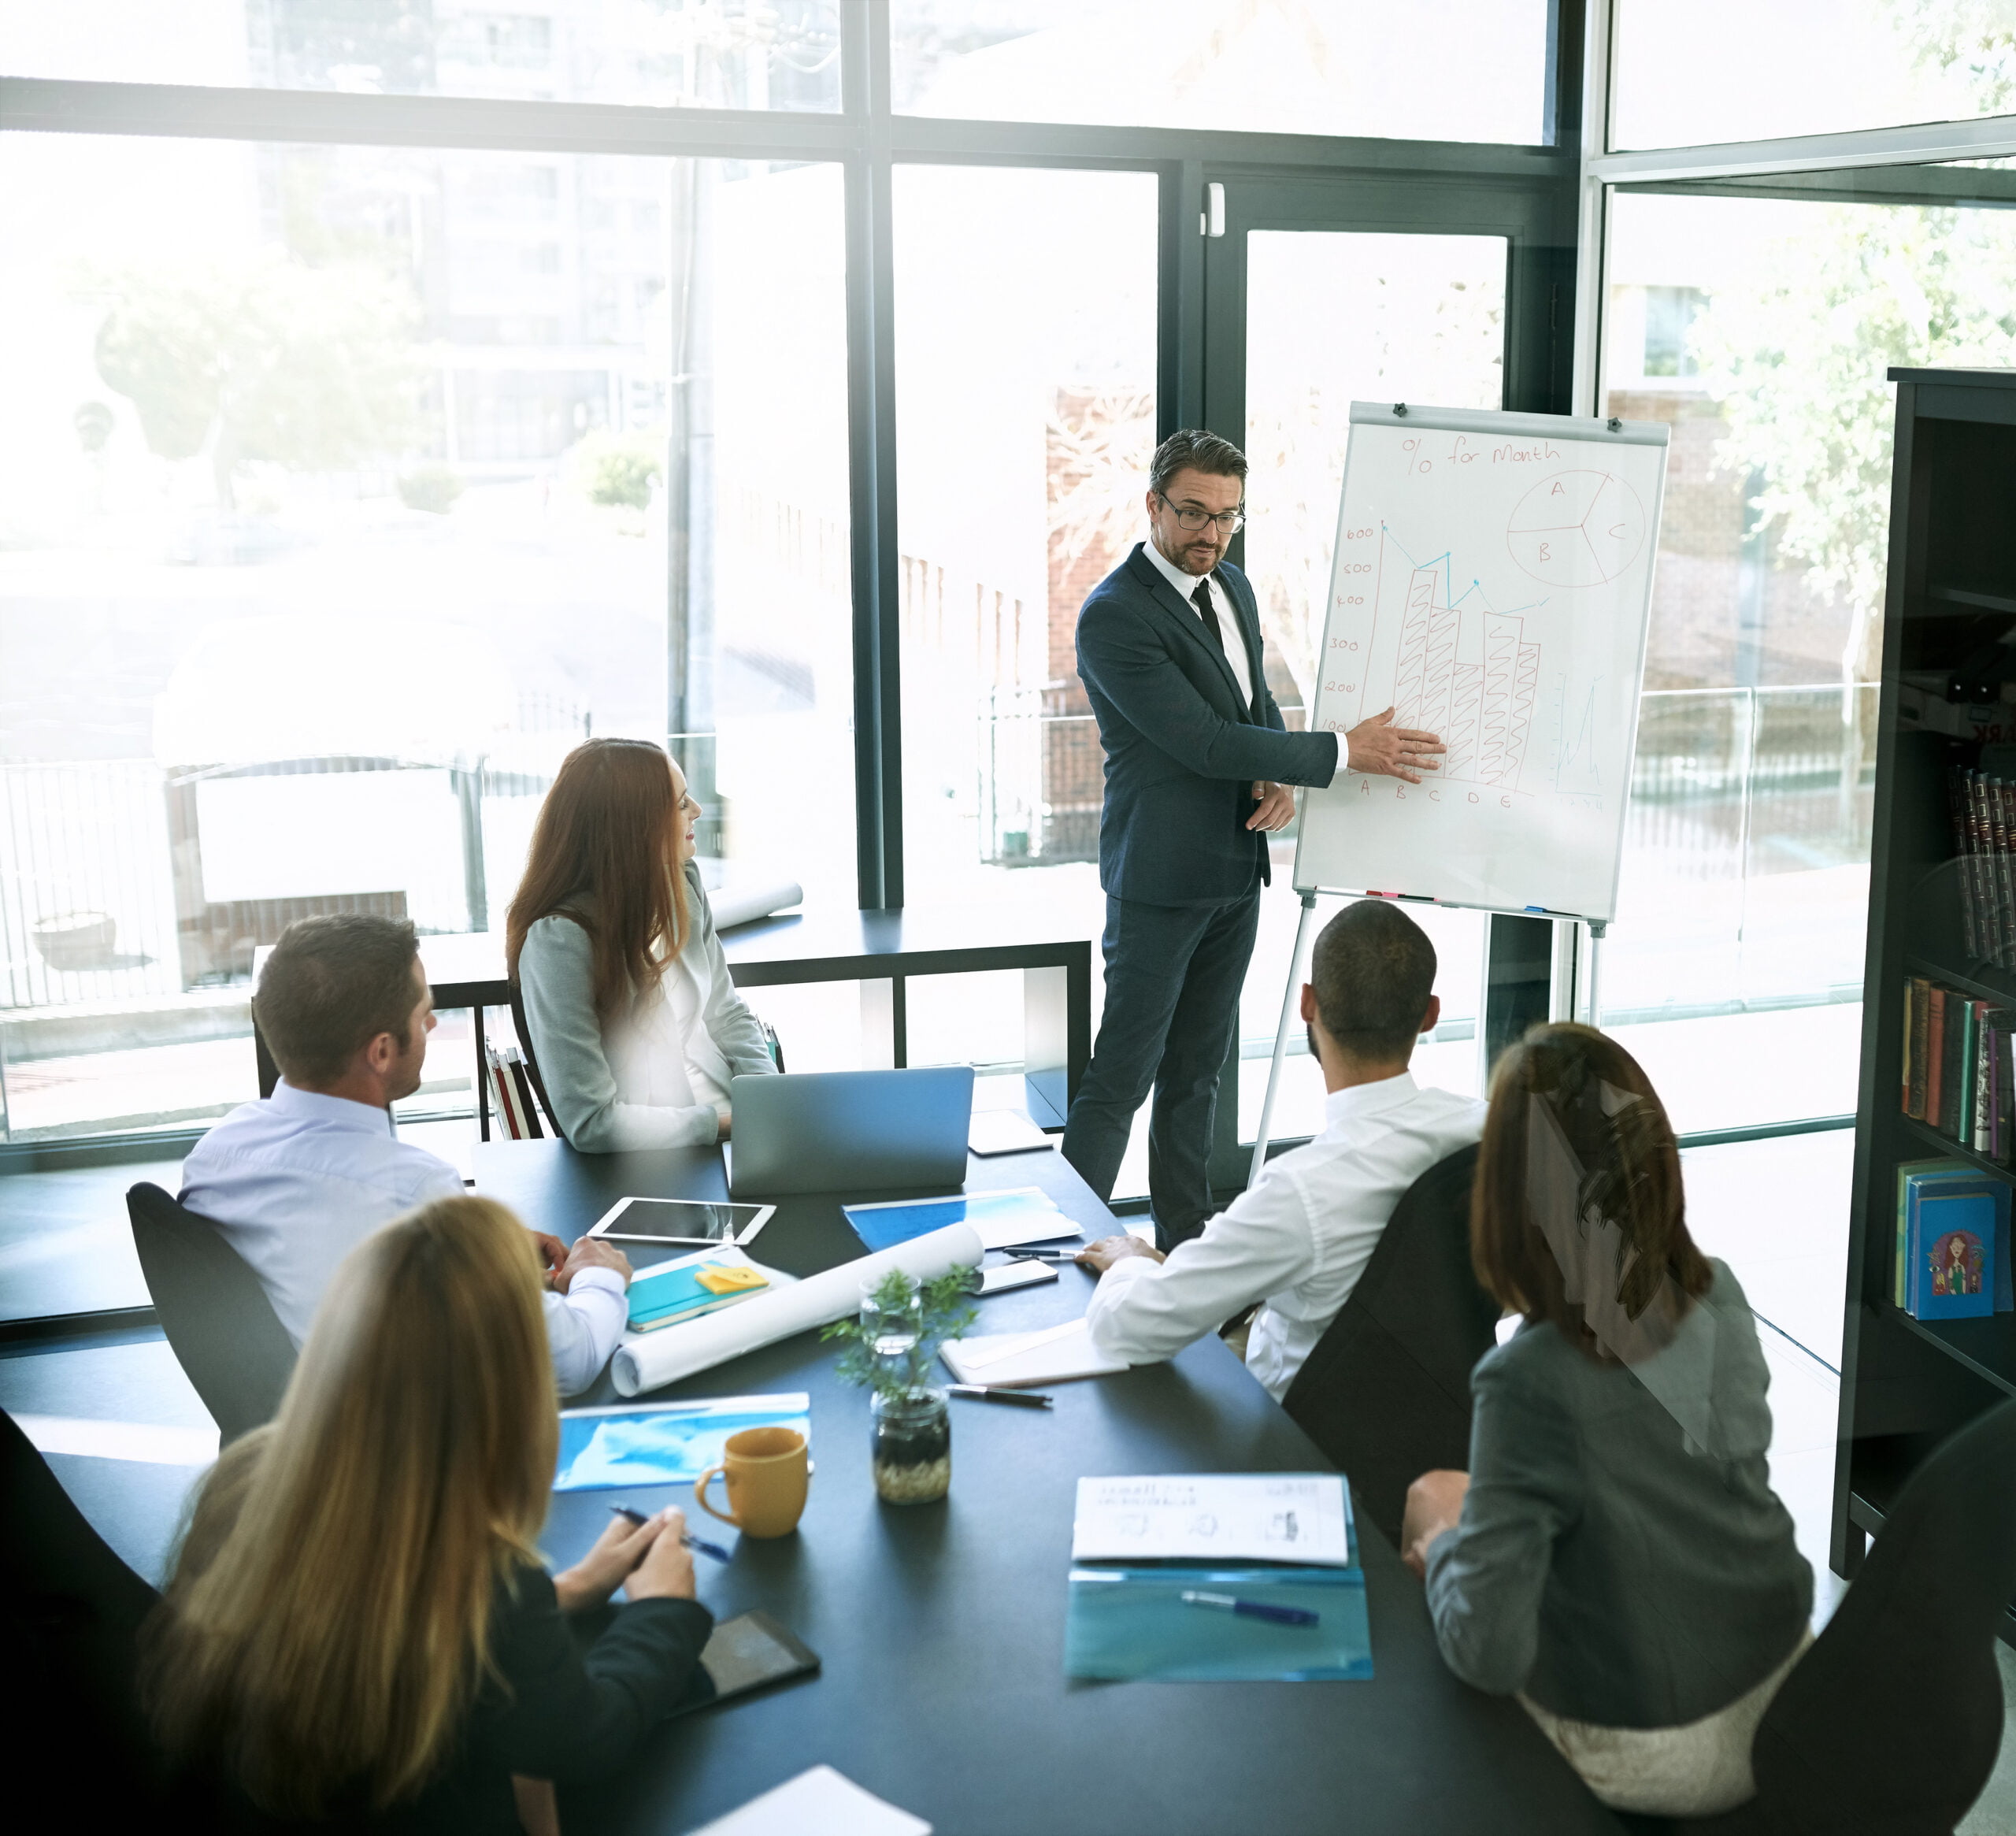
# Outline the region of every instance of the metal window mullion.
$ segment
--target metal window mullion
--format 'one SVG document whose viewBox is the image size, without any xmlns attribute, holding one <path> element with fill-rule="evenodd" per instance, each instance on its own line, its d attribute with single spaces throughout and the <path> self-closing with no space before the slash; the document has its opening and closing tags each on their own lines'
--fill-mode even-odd
<svg viewBox="0 0 2016 1836">
<path fill-rule="evenodd" d="M 1673 148 L 1603 152 L 1588 161 L 1584 172 L 1608 184 L 1666 183 L 1755 175 L 2003 158 L 2016 155 L 2016 116 L 1997 116 L 1962 122 L 1940 122 Z"/>
<path fill-rule="evenodd" d="M 696 157 L 794 159 L 835 158 L 859 142 L 862 124 L 842 114 L 669 108 L 636 105 L 446 97 L 358 95 L 343 92 L 88 82 L 0 76 L 0 130 L 112 135 Z"/>
<path fill-rule="evenodd" d="M 843 11 L 843 110 L 863 137 L 845 164 L 847 267 L 846 285 L 853 631 L 855 791 L 858 902 L 863 910 L 901 907 L 904 902 L 901 759 L 900 635 L 893 332 L 892 162 L 888 143 L 889 60 L 888 0 L 863 0 Z"/>
</svg>

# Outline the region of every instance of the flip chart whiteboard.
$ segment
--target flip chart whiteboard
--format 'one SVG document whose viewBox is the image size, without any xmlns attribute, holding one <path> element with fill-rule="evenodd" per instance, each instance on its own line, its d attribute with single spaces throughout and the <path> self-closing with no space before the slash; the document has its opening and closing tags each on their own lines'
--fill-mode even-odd
<svg viewBox="0 0 2016 1836">
<path fill-rule="evenodd" d="M 1342 770 L 1331 787 L 1305 793 L 1294 877 L 1298 890 L 1411 894 L 1460 906 L 1608 921 L 1614 918 L 1670 432 L 1665 425 L 1354 402 L 1313 727 L 1341 733 L 1392 705 L 1397 725 L 1437 733 L 1449 749 L 1441 770 L 1419 784 Z"/>
</svg>

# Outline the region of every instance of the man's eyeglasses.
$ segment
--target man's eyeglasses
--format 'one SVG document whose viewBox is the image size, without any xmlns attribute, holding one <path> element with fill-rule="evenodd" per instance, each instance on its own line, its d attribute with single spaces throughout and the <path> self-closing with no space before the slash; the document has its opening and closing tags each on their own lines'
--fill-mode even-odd
<svg viewBox="0 0 2016 1836">
<path fill-rule="evenodd" d="M 1243 526 L 1245 519 L 1243 506 L 1221 513 L 1213 513 L 1194 506 L 1177 506 L 1164 493 L 1156 494 L 1174 515 L 1182 529 L 1192 532 L 1202 529 L 1208 521 L 1215 523 L 1220 532 L 1228 535 L 1236 532 Z"/>
</svg>

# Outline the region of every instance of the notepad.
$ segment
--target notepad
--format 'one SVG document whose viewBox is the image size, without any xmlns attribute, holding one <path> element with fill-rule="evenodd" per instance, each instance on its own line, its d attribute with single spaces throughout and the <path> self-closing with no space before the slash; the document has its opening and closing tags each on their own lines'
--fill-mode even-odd
<svg viewBox="0 0 2016 1836">
<path fill-rule="evenodd" d="M 969 1148 L 974 1155 L 988 1157 L 1051 1148 L 1056 1144 L 1021 1112 L 1009 1110 L 974 1111 L 969 1125 Z"/>
<path fill-rule="evenodd" d="M 1073 1562 L 1155 1560 L 1265 1560 L 1351 1567 L 1349 1505 L 1340 1474 L 1279 1473 L 1087 1477 L 1078 1480 L 1072 1553 Z"/>
<path fill-rule="evenodd" d="M 866 1791 L 829 1765 L 813 1767 L 722 1817 L 691 1833 L 691 1836 L 806 1836 L 816 1831 L 819 1836 L 932 1836 L 932 1825 Z"/>
<path fill-rule="evenodd" d="M 1100 1352 L 1091 1341 L 1085 1321 L 1081 1319 L 1033 1333 L 981 1335 L 947 1343 L 940 1354 L 958 1381 L 1006 1387 L 1025 1386 L 1120 1373 L 1130 1367 L 1125 1363 Z"/>
</svg>

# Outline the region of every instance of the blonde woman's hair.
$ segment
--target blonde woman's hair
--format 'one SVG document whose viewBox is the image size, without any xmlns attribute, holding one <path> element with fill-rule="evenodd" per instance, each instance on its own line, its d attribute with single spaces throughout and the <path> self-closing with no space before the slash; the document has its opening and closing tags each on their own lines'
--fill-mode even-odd
<svg viewBox="0 0 2016 1836">
<path fill-rule="evenodd" d="M 143 1685 L 154 1723 L 171 1756 L 220 1767 L 269 1812 L 310 1817 L 360 1792 L 376 1808 L 417 1794 L 443 1761 L 491 1662 L 489 1617 L 496 1583 L 535 1556 L 557 1453 L 557 1405 L 532 1237 L 509 1210 L 491 1200 L 461 1196 L 435 1202 L 381 1229 L 350 1254 L 324 1299 L 276 1420 L 228 1448 L 203 1488 L 146 1643 Z"/>
</svg>

